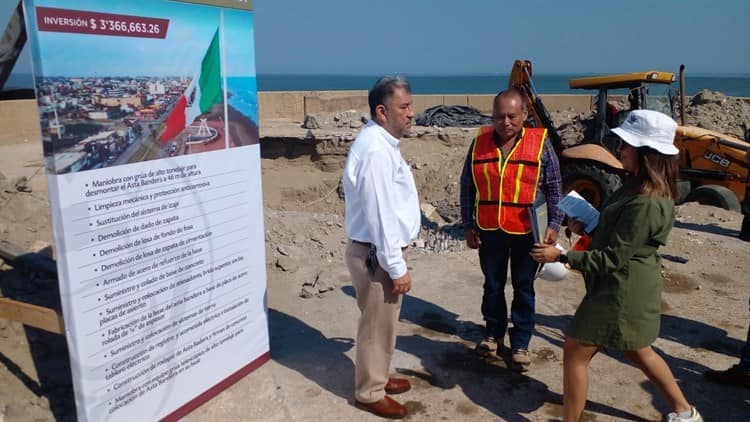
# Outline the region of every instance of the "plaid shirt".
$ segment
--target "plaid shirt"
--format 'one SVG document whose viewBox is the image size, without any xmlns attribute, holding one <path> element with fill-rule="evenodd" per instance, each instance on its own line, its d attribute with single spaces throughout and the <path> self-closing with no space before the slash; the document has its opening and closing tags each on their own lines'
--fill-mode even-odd
<svg viewBox="0 0 750 422">
<path fill-rule="evenodd" d="M 543 192 L 546 198 L 548 209 L 548 227 L 559 232 L 564 213 L 556 206 L 562 195 L 562 180 L 559 162 L 549 139 L 547 137 L 544 142 L 541 164 L 541 175 L 538 188 Z M 464 228 L 475 228 L 475 214 L 476 188 L 473 180 L 472 169 L 472 152 L 475 139 L 469 149 L 460 179 L 460 199 L 462 223 Z M 506 157 L 502 157 L 501 150 L 501 159 L 505 161 Z"/>
</svg>

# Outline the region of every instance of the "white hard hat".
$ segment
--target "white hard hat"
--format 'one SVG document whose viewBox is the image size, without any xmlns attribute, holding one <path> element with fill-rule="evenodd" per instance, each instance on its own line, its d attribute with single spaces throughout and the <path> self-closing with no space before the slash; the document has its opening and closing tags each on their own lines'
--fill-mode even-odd
<svg viewBox="0 0 750 422">
<path fill-rule="evenodd" d="M 560 281 L 566 278 L 569 272 L 565 265 L 559 262 L 552 262 L 550 263 L 545 263 L 542 267 L 538 274 L 538 278 L 548 281 Z"/>
<path fill-rule="evenodd" d="M 543 264 L 537 275 L 537 277 L 547 281 L 560 281 L 566 278 L 569 272 L 566 266 L 560 262 L 552 262 Z M 556 242 L 555 247 L 562 252 L 564 252 L 564 248 L 558 243 Z"/>
</svg>

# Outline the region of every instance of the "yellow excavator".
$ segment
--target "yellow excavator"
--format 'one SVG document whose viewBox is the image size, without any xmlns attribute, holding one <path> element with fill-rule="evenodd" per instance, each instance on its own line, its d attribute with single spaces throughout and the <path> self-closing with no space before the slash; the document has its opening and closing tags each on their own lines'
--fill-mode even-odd
<svg viewBox="0 0 750 422">
<path fill-rule="evenodd" d="M 621 185 L 620 175 L 622 167 L 615 152 L 616 137 L 608 131 L 623 121 L 631 109 L 649 109 L 663 112 L 675 118 L 679 107 L 679 123 L 674 143 L 680 151 L 680 179 L 678 183 L 680 194 L 677 203 L 695 201 L 750 215 L 750 198 L 748 194 L 748 170 L 750 166 L 750 142 L 729 135 L 684 124 L 684 65 L 680 69 L 679 94 L 671 87 L 676 75 L 668 72 L 652 71 L 571 79 L 569 85 L 571 89 L 596 90 L 597 112 L 594 119 L 593 135 L 575 145 L 565 145 L 557 132 L 549 114 L 536 91 L 532 78 L 532 63 L 527 60 L 515 60 L 510 76 L 509 87 L 517 87 L 527 94 L 531 125 L 546 127 L 560 160 L 565 191 L 575 190 L 598 208 L 607 196 Z M 617 92 L 621 92 L 621 98 L 627 98 L 628 108 L 619 111 L 607 101 L 614 99 Z"/>
</svg>

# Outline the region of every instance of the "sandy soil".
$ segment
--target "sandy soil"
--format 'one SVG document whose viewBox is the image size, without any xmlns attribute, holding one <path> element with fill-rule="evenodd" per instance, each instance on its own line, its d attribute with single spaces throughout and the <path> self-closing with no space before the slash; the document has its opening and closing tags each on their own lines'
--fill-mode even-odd
<svg viewBox="0 0 750 422">
<path fill-rule="evenodd" d="M 339 180 L 345 153 L 357 130 L 305 130 L 288 122 L 263 122 L 262 136 L 268 294 L 272 360 L 188 416 L 185 420 L 378 420 L 353 407 L 353 343 L 358 313 L 343 258 L 345 238 Z M 582 280 L 576 273 L 561 282 L 537 281 L 538 325 L 531 345 L 533 368 L 524 376 L 507 370 L 501 359 L 476 357 L 472 349 L 481 332 L 481 273 L 475 251 L 466 250 L 448 223 L 457 217 L 458 178 L 472 132 L 467 129 L 415 128 L 414 136 L 403 141 L 402 152 L 413 167 L 422 202 L 438 209 L 425 217 L 423 230 L 409 256 L 415 288 L 405 299 L 393 369 L 411 380 L 415 388 L 399 397 L 411 411 L 410 420 L 555 420 L 561 415 L 563 332 L 584 292 Z M 748 312 L 750 244 L 737 239 L 742 215 L 693 203 L 679 206 L 678 220 L 663 253 L 665 281 L 661 335 L 654 346 L 670 365 L 687 396 L 709 420 L 744 420 L 750 412 L 750 390 L 704 383 L 701 373 L 709 368 L 724 368 L 736 362 L 750 319 Z M 0 420 L 17 421 L 72 420 L 75 414 L 64 338 L 0 319 Z M 31 193 L 13 191 L 6 180 L 0 202 L 0 236 L 32 251 L 52 242 L 42 165 L 41 148 L 25 144 L 0 147 L 0 167 L 8 180 L 21 176 L 30 178 Z M 618 352 L 604 353 L 593 360 L 591 386 L 585 420 L 659 420 L 669 407 L 639 370 L 626 363 Z M 31 273 L 5 265 L 0 266 L 0 287 L 4 295 L 50 306 L 56 305 L 55 281 L 40 273 Z"/>
</svg>

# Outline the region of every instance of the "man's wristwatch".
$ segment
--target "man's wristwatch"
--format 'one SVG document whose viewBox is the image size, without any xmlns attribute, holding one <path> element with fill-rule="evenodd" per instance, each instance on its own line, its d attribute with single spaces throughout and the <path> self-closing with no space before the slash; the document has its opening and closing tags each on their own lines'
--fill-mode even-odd
<svg viewBox="0 0 750 422">
<path fill-rule="evenodd" d="M 566 253 L 565 252 L 561 252 L 558 258 L 558 260 L 560 263 L 567 264 L 568 262 L 568 257 Z"/>
</svg>

